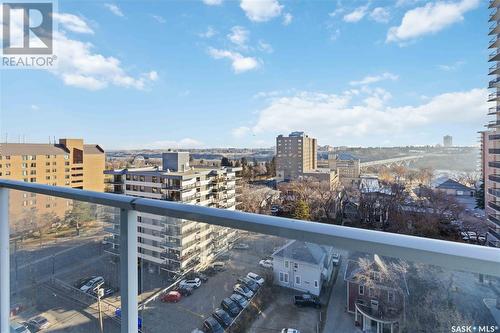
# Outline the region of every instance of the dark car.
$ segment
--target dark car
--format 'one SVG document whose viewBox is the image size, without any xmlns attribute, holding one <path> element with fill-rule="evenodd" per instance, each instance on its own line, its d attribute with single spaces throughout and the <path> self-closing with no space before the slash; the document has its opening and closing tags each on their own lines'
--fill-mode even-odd
<svg viewBox="0 0 500 333">
<path fill-rule="evenodd" d="M 294 304 L 301 307 L 307 306 L 310 307 L 320 308 L 321 304 L 318 298 L 309 294 L 304 294 L 302 295 L 298 295 L 294 296 Z"/>
<path fill-rule="evenodd" d="M 86 278 L 82 278 L 76 281 L 73 285 L 75 288 L 79 289 L 86 284 L 91 280 L 95 278 L 97 276 L 93 276 Z"/>
<path fill-rule="evenodd" d="M 229 327 L 233 320 L 229 314 L 227 312 L 220 308 L 217 308 L 212 315 L 221 325 L 225 328 Z"/>
<path fill-rule="evenodd" d="M 258 290 L 260 286 L 253 280 L 248 278 L 249 277 L 243 277 L 238 279 L 238 282 L 245 285 L 248 288 L 254 293 Z"/>
<path fill-rule="evenodd" d="M 241 309 L 239 305 L 234 301 L 230 298 L 225 298 L 221 303 L 221 307 L 230 315 L 233 317 L 235 317 L 240 313 Z"/>
<path fill-rule="evenodd" d="M 203 324 L 203 328 L 204 332 L 209 333 L 222 333 L 224 332 L 224 328 L 221 325 L 216 319 L 212 317 L 208 317 L 204 322 Z"/>
<path fill-rule="evenodd" d="M 192 272 L 186 275 L 186 279 L 188 279 L 189 280 L 198 278 L 199 279 L 203 282 L 209 281 L 208 280 L 208 276 L 205 274 L 201 272 Z"/>
<path fill-rule="evenodd" d="M 183 286 L 185 287 L 178 287 L 177 290 L 182 296 L 188 296 L 192 295 L 193 291 L 193 288 L 187 287 Z"/>
<path fill-rule="evenodd" d="M 213 276 L 217 274 L 217 270 L 216 270 L 212 267 L 210 267 L 206 269 L 201 272 L 203 274 L 207 276 Z"/>
<path fill-rule="evenodd" d="M 248 304 L 248 300 L 243 296 L 239 294 L 233 293 L 229 298 L 238 304 L 239 307 L 243 310 Z"/>
</svg>

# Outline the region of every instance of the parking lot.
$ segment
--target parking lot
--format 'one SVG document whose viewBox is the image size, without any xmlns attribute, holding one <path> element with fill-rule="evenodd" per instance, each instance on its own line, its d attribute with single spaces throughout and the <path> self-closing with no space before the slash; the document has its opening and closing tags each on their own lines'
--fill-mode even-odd
<svg viewBox="0 0 500 333">
<path fill-rule="evenodd" d="M 158 300 L 149 304 L 145 310 L 141 314 L 144 319 L 144 331 L 148 333 L 164 332 L 167 326 L 170 332 L 190 332 L 196 328 L 201 328 L 204 318 L 208 317 L 218 307 L 220 307 L 220 302 L 233 293 L 233 287 L 239 277 L 244 276 L 249 272 L 253 272 L 262 274 L 267 270 L 259 266 L 259 260 L 266 256 L 272 254 L 274 248 L 284 244 L 285 240 L 270 236 L 258 235 L 245 235 L 240 239 L 239 243 L 249 244 L 249 248 L 244 250 L 238 250 L 234 249 L 230 251 L 230 259 L 226 260 L 226 269 L 209 278 L 207 282 L 202 284 L 200 288 L 196 289 L 191 296 L 183 297 L 179 303 L 163 303 Z"/>
</svg>

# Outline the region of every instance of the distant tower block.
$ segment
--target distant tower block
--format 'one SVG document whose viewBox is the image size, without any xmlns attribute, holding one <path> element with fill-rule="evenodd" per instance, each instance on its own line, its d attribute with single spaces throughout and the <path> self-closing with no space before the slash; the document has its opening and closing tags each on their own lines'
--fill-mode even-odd
<svg viewBox="0 0 500 333">
<path fill-rule="evenodd" d="M 446 147 L 452 147 L 453 145 L 452 138 L 453 137 L 449 135 L 445 135 L 443 138 L 443 146 Z"/>
</svg>

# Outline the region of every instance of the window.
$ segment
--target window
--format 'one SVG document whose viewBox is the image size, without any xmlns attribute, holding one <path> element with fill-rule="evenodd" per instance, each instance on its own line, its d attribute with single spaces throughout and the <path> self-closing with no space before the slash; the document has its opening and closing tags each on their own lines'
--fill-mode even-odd
<svg viewBox="0 0 500 333">
<path fill-rule="evenodd" d="M 67 160 L 65 163 L 65 166 L 69 166 L 70 164 Z"/>
<path fill-rule="evenodd" d="M 284 276 L 284 282 L 287 283 L 289 282 L 289 277 L 288 273 L 285 273 Z"/>
<path fill-rule="evenodd" d="M 298 263 L 294 263 L 293 265 L 295 269 L 298 269 Z"/>
<path fill-rule="evenodd" d="M 379 281 L 380 279 L 380 273 L 375 271 L 372 271 L 371 274 L 371 278 L 375 281 Z"/>
<path fill-rule="evenodd" d="M 283 272 L 279 272 L 279 280 L 280 282 L 284 282 L 284 273 Z"/>
<path fill-rule="evenodd" d="M 284 266 L 285 268 L 289 268 L 289 261 L 287 260 L 284 261 Z"/>
<path fill-rule="evenodd" d="M 11 172 L 10 171 L 6 171 L 5 174 L 6 176 L 10 176 L 11 174 Z"/>
<path fill-rule="evenodd" d="M 22 168 L 27 168 L 27 163 L 22 163 Z"/>
<path fill-rule="evenodd" d="M 142 182 L 146 181 L 145 180 L 145 177 L 144 176 L 140 176 L 139 180 Z"/>
<path fill-rule="evenodd" d="M 314 283 L 314 287 L 316 288 L 320 287 L 319 286 L 318 280 L 315 280 Z"/>
<path fill-rule="evenodd" d="M 395 297 L 394 292 L 390 291 L 388 291 L 388 302 L 390 303 L 394 303 Z"/>
<path fill-rule="evenodd" d="M 363 285 L 359 285 L 358 292 L 359 295 L 364 295 L 364 287 Z"/>
<path fill-rule="evenodd" d="M 295 275 L 295 284 L 300 285 L 301 283 L 301 277 L 297 275 L 296 277 Z"/>
<path fill-rule="evenodd" d="M 46 166 L 50 166 L 50 162 L 46 162 L 45 164 Z"/>
</svg>

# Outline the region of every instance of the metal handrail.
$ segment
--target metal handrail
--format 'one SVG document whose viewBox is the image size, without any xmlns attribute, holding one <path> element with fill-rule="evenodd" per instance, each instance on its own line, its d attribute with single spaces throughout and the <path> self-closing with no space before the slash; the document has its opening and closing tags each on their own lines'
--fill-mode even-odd
<svg viewBox="0 0 500 333">
<path fill-rule="evenodd" d="M 112 206 L 129 210 L 190 220 L 237 229 L 332 246 L 350 250 L 371 253 L 413 261 L 442 266 L 450 269 L 467 271 L 489 275 L 500 276 L 500 253 L 498 249 L 474 245 L 371 230 L 334 225 L 240 212 L 152 199 L 140 198 L 116 194 L 96 192 L 9 180 L 0 180 L 0 188 L 24 191 L 104 205 Z"/>
</svg>

